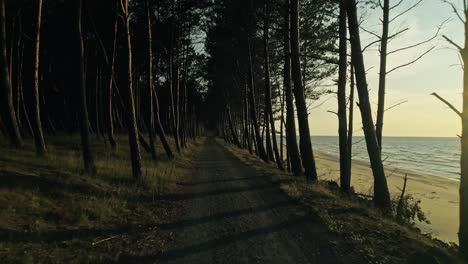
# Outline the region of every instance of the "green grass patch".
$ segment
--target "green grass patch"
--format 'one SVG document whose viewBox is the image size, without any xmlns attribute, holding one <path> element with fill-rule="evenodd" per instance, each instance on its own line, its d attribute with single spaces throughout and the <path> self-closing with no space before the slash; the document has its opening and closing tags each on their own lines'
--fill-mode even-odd
<svg viewBox="0 0 468 264">
<path fill-rule="evenodd" d="M 158 235 L 152 234 L 153 243 L 149 245 L 139 245 L 139 237 L 159 224 L 174 218 L 181 210 L 181 206 L 175 201 L 164 199 L 166 195 L 178 192 L 178 183 L 189 180 L 193 170 L 193 159 L 200 149 L 204 139 L 189 142 L 187 148 L 173 160 L 168 160 L 161 145 L 157 143 L 158 162 L 153 161 L 148 153 L 142 149 L 142 161 L 143 181 L 136 182 L 132 177 L 128 140 L 125 135 L 117 136 L 118 147 L 115 152 L 102 140 L 95 139 L 92 146 L 98 173 L 94 176 L 83 174 L 83 162 L 81 157 L 80 138 L 76 135 L 61 135 L 46 139 L 49 153 L 46 158 L 36 157 L 33 140 L 27 140 L 23 149 L 10 149 L 6 143 L 0 143 L 0 263 L 84 263 L 107 262 L 118 259 L 119 254 L 136 254 L 150 246 L 156 253 L 171 238 L 164 234 Z"/>
</svg>

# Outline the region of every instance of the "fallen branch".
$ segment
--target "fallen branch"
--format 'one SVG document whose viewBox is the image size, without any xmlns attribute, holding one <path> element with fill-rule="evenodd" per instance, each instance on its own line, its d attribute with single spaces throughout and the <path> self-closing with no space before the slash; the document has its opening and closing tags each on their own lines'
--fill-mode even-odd
<svg viewBox="0 0 468 264">
<path fill-rule="evenodd" d="M 100 240 L 96 242 L 94 242 L 93 241 L 92 246 L 94 246 L 101 243 L 108 241 L 109 241 L 118 237 L 124 236 L 122 235 L 117 235 L 104 239 Z"/>
</svg>

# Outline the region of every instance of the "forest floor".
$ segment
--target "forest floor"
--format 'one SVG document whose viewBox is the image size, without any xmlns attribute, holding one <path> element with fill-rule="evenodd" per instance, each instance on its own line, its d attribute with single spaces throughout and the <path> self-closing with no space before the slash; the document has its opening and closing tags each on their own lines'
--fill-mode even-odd
<svg viewBox="0 0 468 264">
<path fill-rule="evenodd" d="M 31 141 L 23 150 L 11 150 L 0 144 L 0 263 L 107 263 L 111 262 L 128 263 L 462 263 L 456 257 L 452 247 L 385 218 L 366 201 L 343 196 L 327 183 L 311 184 L 278 171 L 273 164 L 266 164 L 251 154 L 214 138 L 202 139 L 191 143 L 181 156 L 174 161 L 163 160 L 155 165 L 145 152 L 143 156 L 146 184 L 137 186 L 131 179 L 125 139 L 120 138 L 118 151 L 112 154 L 102 143 L 94 143 L 99 174 L 92 177 L 79 174 L 81 166 L 78 139 L 63 137 L 49 142 L 51 153 L 46 161 L 36 158 Z M 158 146 L 159 154 L 163 150 Z"/>
<path fill-rule="evenodd" d="M 156 145 L 159 161 L 154 163 L 149 154 L 142 149 L 142 160 L 144 181 L 136 183 L 131 176 L 130 153 L 126 134 L 117 136 L 118 147 L 116 151 L 112 151 L 109 145 L 93 137 L 92 145 L 98 173 L 94 176 L 83 175 L 79 136 L 61 135 L 47 138 L 48 158 L 40 158 L 35 155 L 33 140 L 27 139 L 22 149 L 10 149 L 6 142 L 0 142 L 0 263 L 107 263 L 117 261 L 122 254 L 140 255 L 160 253 L 173 238 L 173 232 L 159 232 L 160 224 L 169 220 L 175 220 L 183 212 L 181 202 L 167 197 L 178 193 L 181 189 L 177 182 L 189 180 L 193 171 L 193 160 L 203 145 L 204 138 L 189 142 L 187 148 L 173 160 L 168 160 L 161 145 Z"/>
</svg>

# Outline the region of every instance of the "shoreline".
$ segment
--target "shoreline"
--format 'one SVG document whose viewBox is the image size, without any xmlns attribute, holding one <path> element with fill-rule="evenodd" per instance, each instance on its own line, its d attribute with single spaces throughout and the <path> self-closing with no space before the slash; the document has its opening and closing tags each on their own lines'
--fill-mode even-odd
<svg viewBox="0 0 468 264">
<path fill-rule="evenodd" d="M 459 205 L 459 180 L 453 178 L 431 175 L 427 173 L 399 168 L 392 166 L 385 167 L 389 189 L 392 197 L 400 196 L 405 174 L 408 174 L 407 194 L 411 194 L 414 198 L 421 201 L 421 207 L 431 224 L 416 222 L 416 227 L 420 228 L 423 233 L 427 233 L 445 242 L 458 242 Z M 373 190 L 373 177 L 369 162 L 358 160 L 352 160 L 352 173 L 351 184 L 357 193 L 370 194 Z M 316 158 L 318 174 L 321 180 L 331 180 L 339 182 L 339 157 L 318 150 L 314 150 Z"/>
</svg>

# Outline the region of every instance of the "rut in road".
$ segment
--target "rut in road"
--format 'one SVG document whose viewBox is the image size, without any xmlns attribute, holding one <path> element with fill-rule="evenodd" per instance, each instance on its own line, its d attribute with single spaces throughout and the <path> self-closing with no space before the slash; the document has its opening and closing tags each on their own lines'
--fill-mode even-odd
<svg viewBox="0 0 468 264">
<path fill-rule="evenodd" d="M 159 263 L 343 263 L 336 249 L 338 245 L 332 241 L 332 236 L 313 214 L 286 196 L 270 178 L 259 174 L 256 170 L 246 165 L 213 139 L 208 139 L 196 163 L 196 170 L 187 195 L 178 198 L 187 200 L 187 212 L 174 229 L 176 237 L 169 249 L 160 256 L 144 260 Z"/>
</svg>

